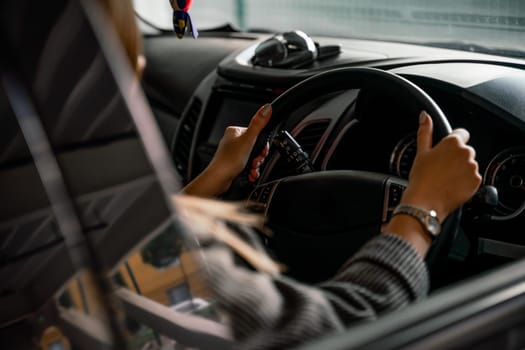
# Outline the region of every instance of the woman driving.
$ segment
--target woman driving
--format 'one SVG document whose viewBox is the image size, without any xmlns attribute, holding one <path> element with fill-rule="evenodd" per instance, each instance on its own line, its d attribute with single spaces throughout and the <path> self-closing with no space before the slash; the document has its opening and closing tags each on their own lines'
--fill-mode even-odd
<svg viewBox="0 0 525 350">
<path fill-rule="evenodd" d="M 280 349 L 296 346 L 326 332 L 340 330 L 357 321 L 374 319 L 383 313 L 398 309 L 423 299 L 429 291 L 429 276 L 424 260 L 435 234 L 430 227 L 423 225 L 418 216 L 426 215 L 441 223 L 454 211 L 473 196 L 481 182 L 474 149 L 468 145 L 469 132 L 458 128 L 434 146 L 432 142 L 433 123 L 429 115 L 421 111 L 417 139 L 417 154 L 411 170 L 407 187 L 390 221 L 382 227 L 382 232 L 367 243 L 342 266 L 334 277 L 318 285 L 306 285 L 282 275 L 259 272 L 239 262 L 237 258 L 239 252 L 213 235 L 202 235 L 200 239 L 208 269 L 207 280 L 216 297 L 218 308 L 227 320 L 240 349 Z M 271 105 L 264 105 L 256 112 L 247 128 L 233 126 L 227 128 L 215 154 L 207 168 L 183 189 L 185 195 L 212 198 L 224 193 L 248 163 L 250 153 L 261 130 L 267 125 L 272 113 Z M 139 31 L 136 27 L 132 3 L 128 0 L 100 0 L 120 37 L 131 66 L 140 78 L 145 65 Z M 259 175 L 259 168 L 268 152 L 268 144 L 261 154 L 251 162 L 250 180 L 254 181 Z M 244 241 L 263 258 L 268 258 L 261 245 L 254 241 L 254 237 Z"/>
</svg>

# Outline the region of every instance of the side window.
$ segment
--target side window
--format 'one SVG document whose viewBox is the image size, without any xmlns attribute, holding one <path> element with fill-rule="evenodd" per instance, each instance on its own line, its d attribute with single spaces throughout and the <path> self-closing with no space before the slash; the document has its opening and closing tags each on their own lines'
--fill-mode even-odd
<svg viewBox="0 0 525 350">
<path fill-rule="evenodd" d="M 172 241 L 174 231 L 168 230 L 151 240 L 129 256 L 124 262 L 117 267 L 112 275 L 112 280 L 117 288 L 117 301 L 123 302 L 125 315 L 123 324 L 128 343 L 129 349 L 141 349 L 148 346 L 164 346 L 169 348 L 176 344 L 176 340 L 158 332 L 152 324 L 150 315 L 146 323 L 136 316 L 142 313 L 128 313 L 129 305 L 125 304 L 129 295 L 123 300 L 119 299 L 123 289 L 137 296 L 137 300 L 142 301 L 146 300 L 165 307 L 165 313 L 181 314 L 190 314 L 212 320 L 216 319 L 212 303 L 208 296 L 206 287 L 201 277 L 199 266 L 190 252 L 178 240 Z M 57 302 L 62 308 L 97 319 L 103 319 L 104 315 L 94 287 L 92 276 L 86 273 L 78 273 L 57 297 Z M 139 304 L 131 307 L 132 309 L 143 306 Z"/>
<path fill-rule="evenodd" d="M 191 297 L 189 290 L 188 285 L 184 283 L 172 288 L 167 291 L 167 295 L 170 303 L 171 305 L 176 306 L 181 303 L 190 299 Z"/>
<path fill-rule="evenodd" d="M 130 256 L 119 268 L 115 276 L 121 285 L 138 294 L 180 312 L 190 312 L 194 310 L 190 307 L 176 309 L 177 305 L 184 304 L 191 306 L 202 306 L 202 302 L 198 305 L 193 300 L 209 300 L 206 286 L 201 276 L 200 266 L 190 251 L 185 247 L 184 242 L 171 227 L 170 228 L 147 243 L 141 248 Z"/>
<path fill-rule="evenodd" d="M 199 348 L 203 338 L 224 340 L 225 330 L 207 337 L 206 330 L 219 324 L 192 314 L 196 305 L 212 308 L 194 252 L 195 244 L 186 238 L 185 229 L 175 223 L 175 213 L 170 201 L 177 188 L 174 169 L 167 151 L 142 94 L 133 87 L 133 78 L 110 68 L 112 62 L 118 58 L 109 42 L 99 38 L 105 27 L 94 29 L 93 12 L 88 11 L 90 1 L 62 1 L 51 7 L 35 2 L 11 0 L 1 3 L 3 17 L 16 19 L 21 10 L 33 5 L 37 6 L 27 19 L 33 24 L 20 32 L 16 20 L 2 27 L 13 60 L 19 58 L 15 67 L 10 60 L 2 66 L 11 79 L 1 79 L 7 94 L 0 93 L 0 110 L 2 117 L 0 148 L 0 197 L 5 205 L 0 212 L 0 231 L 7 239 L 2 242 L 2 263 L 0 267 L 0 324 L 18 323 L 28 338 L 8 334 L 19 345 L 12 348 L 29 348 L 35 334 L 46 335 L 45 349 L 68 348 L 60 333 L 69 339 L 72 348 L 122 348 L 141 349 L 148 346 L 172 348 L 183 340 L 187 347 Z M 20 41 L 27 48 L 36 48 L 30 55 L 19 50 Z M 55 326 L 61 331 L 46 333 L 42 328 Z M 200 314 L 213 319 L 213 313 L 207 311 Z M 43 59 L 48 59 L 45 71 L 41 69 Z M 71 31 L 69 23 L 75 23 L 76 31 Z M 173 307 L 188 302 L 190 307 Z M 62 65 L 73 60 L 75 65 Z"/>
</svg>

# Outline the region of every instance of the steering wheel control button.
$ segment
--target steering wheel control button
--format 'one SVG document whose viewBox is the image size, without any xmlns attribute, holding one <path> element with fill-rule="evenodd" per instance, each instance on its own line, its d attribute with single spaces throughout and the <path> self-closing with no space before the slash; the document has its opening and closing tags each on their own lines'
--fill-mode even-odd
<svg viewBox="0 0 525 350">
<path fill-rule="evenodd" d="M 267 186 L 265 187 L 264 187 L 259 198 L 259 201 L 263 203 L 267 203 L 269 201 L 270 197 L 270 196 L 273 191 L 274 186 Z"/>
<path fill-rule="evenodd" d="M 257 207 L 257 212 L 265 212 L 276 188 L 280 181 L 274 181 L 259 186 L 254 189 L 250 195 L 248 201 L 249 207 L 253 208 Z"/>
<path fill-rule="evenodd" d="M 261 191 L 261 187 L 256 187 L 252 192 L 249 197 L 249 201 L 253 202 L 257 202 L 259 199 Z"/>
<path fill-rule="evenodd" d="M 383 217 L 383 222 L 386 223 L 391 217 L 396 206 L 400 203 L 401 197 L 406 187 L 405 185 L 398 183 L 392 182 L 391 180 L 386 183 L 387 188 L 385 194 L 386 196 L 385 201 L 385 205 Z"/>
<path fill-rule="evenodd" d="M 398 205 L 401 199 L 401 197 L 405 188 L 404 186 L 397 184 L 390 184 L 389 191 L 388 206 L 393 209 L 394 207 Z"/>
<path fill-rule="evenodd" d="M 434 210 L 427 210 L 410 205 L 406 204 L 402 204 L 397 206 L 394 210 L 392 215 L 405 214 L 411 216 L 420 222 L 426 232 L 428 233 L 432 240 L 433 240 L 440 234 L 441 230 L 441 225 Z"/>
<path fill-rule="evenodd" d="M 279 153 L 294 170 L 296 174 L 302 174 L 312 172 L 314 171 L 314 168 L 307 153 L 303 151 L 301 147 L 291 134 L 285 130 L 281 130 L 274 138 L 272 143 Z"/>
</svg>

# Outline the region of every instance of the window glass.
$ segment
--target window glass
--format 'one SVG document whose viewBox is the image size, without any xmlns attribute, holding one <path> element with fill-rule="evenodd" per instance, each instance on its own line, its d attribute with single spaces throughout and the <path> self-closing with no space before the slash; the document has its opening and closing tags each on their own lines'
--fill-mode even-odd
<svg viewBox="0 0 525 350">
<path fill-rule="evenodd" d="M 325 0 L 321 2 L 312 0 L 222 0 L 195 0 L 190 12 L 195 23 L 201 29 L 218 27 L 227 23 L 241 30 L 278 32 L 299 29 L 311 35 L 319 35 L 399 41 L 451 47 L 471 51 L 497 50 L 498 54 L 522 56 L 525 39 L 525 2 L 521 0 L 495 1 L 491 0 L 442 0 L 438 1 L 416 0 Z M 163 28 L 172 28 L 170 7 L 167 0 L 135 0 L 136 10 L 150 21 Z"/>
</svg>

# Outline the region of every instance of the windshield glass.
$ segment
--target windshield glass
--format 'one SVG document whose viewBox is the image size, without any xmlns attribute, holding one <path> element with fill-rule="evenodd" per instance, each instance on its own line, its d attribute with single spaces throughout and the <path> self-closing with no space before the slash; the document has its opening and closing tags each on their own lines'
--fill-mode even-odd
<svg viewBox="0 0 525 350">
<path fill-rule="evenodd" d="M 241 31 L 261 31 L 278 32 L 299 29 L 311 35 L 320 35 L 418 43 L 506 55 L 522 56 L 525 42 L 525 0 L 441 0 L 437 1 L 417 0 L 325 0 L 321 1 L 313 0 L 194 0 L 190 12 L 194 22 L 200 30 L 218 27 L 228 23 Z M 137 12 L 147 20 L 164 29 L 172 28 L 169 0 L 134 0 Z"/>
</svg>

